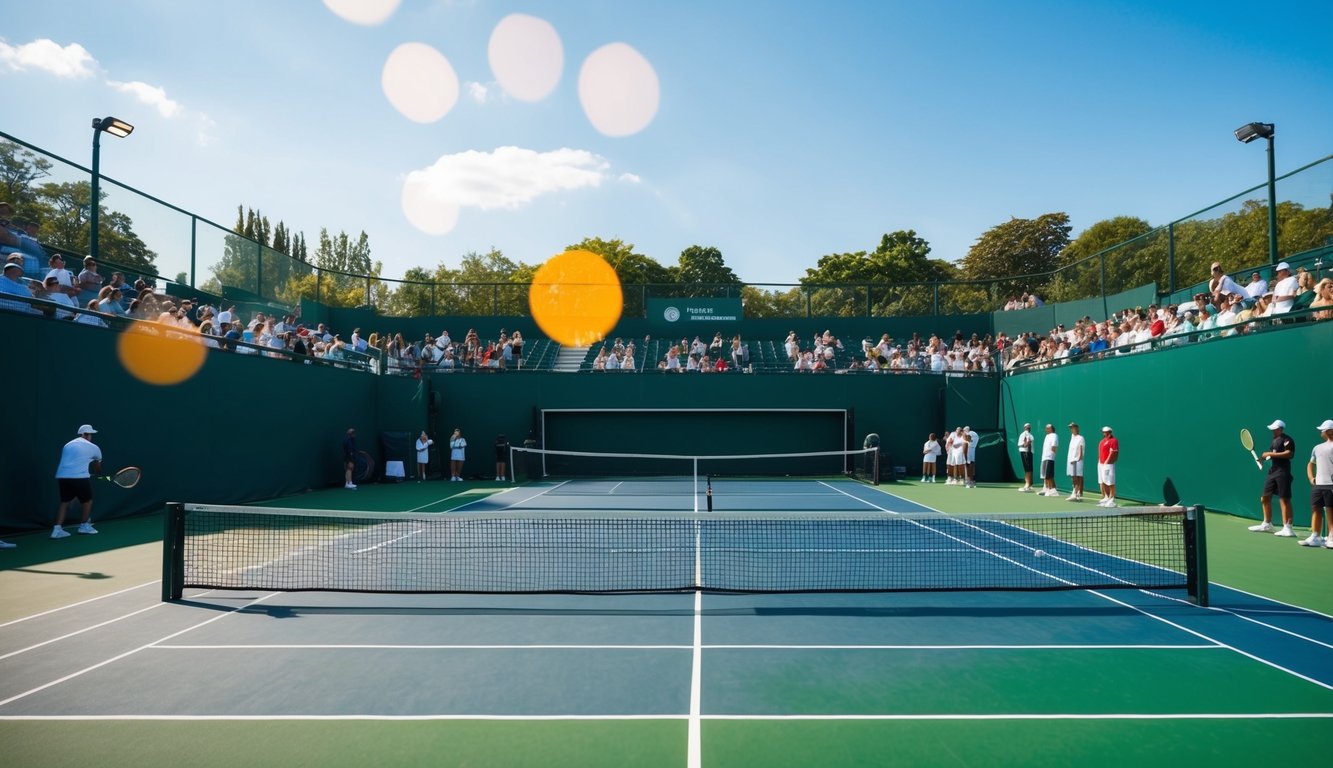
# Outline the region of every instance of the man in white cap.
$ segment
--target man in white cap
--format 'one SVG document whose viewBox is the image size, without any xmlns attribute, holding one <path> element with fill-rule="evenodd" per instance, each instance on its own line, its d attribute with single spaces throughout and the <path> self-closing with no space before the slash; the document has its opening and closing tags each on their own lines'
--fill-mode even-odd
<svg viewBox="0 0 1333 768">
<path fill-rule="evenodd" d="M 0 295 L 9 295 L 18 296 L 24 299 L 33 299 L 32 293 L 23 281 L 23 266 L 20 260 L 5 261 L 3 268 L 3 275 L 0 279 Z M 26 314 L 39 314 L 38 310 L 26 301 L 0 299 L 0 308 L 11 310 Z"/>
<path fill-rule="evenodd" d="M 60 502 L 51 538 L 59 539 L 71 536 L 63 527 L 66 513 L 70 502 L 77 498 L 81 505 L 81 516 L 78 534 L 98 534 L 97 530 L 91 524 L 92 493 L 91 474 L 101 474 L 102 454 L 100 448 L 92 442 L 92 435 L 98 432 L 90 425 L 86 424 L 78 427 L 78 437 L 68 442 L 62 449 L 61 459 L 56 475 L 59 487 Z"/>
<path fill-rule="evenodd" d="M 1019 492 L 1029 493 L 1033 491 L 1032 483 L 1033 475 L 1033 444 L 1034 440 L 1031 430 L 1031 423 L 1024 423 L 1023 430 L 1017 440 L 1021 463 L 1024 474 L 1024 486 L 1020 488 Z"/>
<path fill-rule="evenodd" d="M 1039 492 L 1040 496 L 1054 497 L 1059 495 L 1055 482 L 1055 466 L 1056 456 L 1059 446 L 1059 439 L 1052 424 L 1048 423 L 1045 427 L 1045 432 L 1041 460 L 1041 475 L 1044 485 L 1043 491 Z"/>
<path fill-rule="evenodd" d="M 1275 271 L 1276 284 L 1273 288 L 1273 302 L 1270 309 L 1271 314 L 1283 314 L 1291 311 L 1296 297 L 1300 290 L 1298 280 L 1294 275 L 1286 262 L 1281 262 L 1276 266 Z"/>
<path fill-rule="evenodd" d="M 1327 511 L 1329 521 L 1333 523 L 1333 419 L 1329 419 L 1320 424 L 1317 428 L 1325 441 L 1314 447 L 1307 465 L 1307 476 L 1312 487 L 1311 498 L 1311 533 L 1309 537 L 1299 542 L 1302 546 L 1323 547 L 1333 549 L 1333 535 L 1323 537 L 1323 527 Z"/>
<path fill-rule="evenodd" d="M 1098 479 L 1103 498 L 1097 506 L 1109 508 L 1116 507 L 1116 464 L 1120 455 L 1118 440 L 1115 436 L 1110 426 L 1103 426 L 1102 431 L 1103 435 L 1098 447 Z"/>
<path fill-rule="evenodd" d="M 1292 477 L 1291 464 L 1296 448 L 1294 440 L 1285 433 L 1285 421 L 1278 419 L 1267 426 L 1272 431 L 1273 437 L 1269 450 L 1260 455 L 1260 460 L 1272 460 L 1261 497 L 1262 522 L 1248 528 L 1254 532 L 1272 532 L 1279 537 L 1294 537 L 1296 533 L 1292 532 L 1293 514 L 1291 499 Z M 1277 494 L 1282 512 L 1283 527 L 1275 531 L 1271 521 L 1272 515 L 1271 498 Z"/>
</svg>

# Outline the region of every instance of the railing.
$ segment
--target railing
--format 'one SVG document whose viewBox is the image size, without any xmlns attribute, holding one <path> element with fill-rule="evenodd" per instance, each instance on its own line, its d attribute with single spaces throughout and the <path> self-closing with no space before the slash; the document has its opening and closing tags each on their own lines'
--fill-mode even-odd
<svg viewBox="0 0 1333 768">
<path fill-rule="evenodd" d="M 1231 270 L 1244 265 L 1267 265 L 1266 185 L 1260 184 L 1211 206 L 1050 272 L 988 280 L 881 284 L 625 284 L 626 317 L 642 317 L 650 297 L 741 297 L 747 317 L 880 317 L 972 314 L 1000 310 L 1014 293 L 1040 286 L 1046 300 L 1062 302 L 1116 294 L 1132 286 L 1154 283 L 1168 294 L 1207 277 L 1210 262 L 1223 257 Z M 339 271 L 300 261 L 244 237 L 225 226 L 102 175 L 103 204 L 121 217 L 105 216 L 98 259 L 140 274 L 149 274 L 202 291 L 294 307 L 303 296 L 330 306 L 399 307 L 418 315 L 528 315 L 527 284 L 505 281 L 466 284 L 405 281 Z M 1278 178 L 1280 249 L 1286 254 L 1330 244 L 1315 238 L 1333 238 L 1328 209 L 1333 183 L 1333 154 Z M 0 131 L 0 137 L 50 163 L 42 184 L 51 183 L 64 190 L 66 213 L 60 221 L 43 223 L 42 238 L 49 244 L 77 255 L 88 252 L 89 169 Z M 130 227 L 138 239 L 110 230 L 109 219 Z M 19 199 L 39 193 L 25 188 Z"/>
</svg>

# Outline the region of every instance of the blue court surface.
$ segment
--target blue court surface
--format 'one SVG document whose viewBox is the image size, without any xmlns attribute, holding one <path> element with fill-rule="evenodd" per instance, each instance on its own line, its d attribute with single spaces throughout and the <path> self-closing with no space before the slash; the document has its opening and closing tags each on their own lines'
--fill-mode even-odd
<svg viewBox="0 0 1333 768">
<path fill-rule="evenodd" d="M 158 584 L 147 585 L 0 625 L 0 731 L 20 766 L 100 755 L 113 764 L 156 764 L 163 755 L 148 744 L 188 742 L 237 764 L 351 764 L 371 758 L 381 764 L 734 766 L 739 765 L 1236 765 L 1260 759 L 1319 765 L 1333 720 L 1333 619 L 1213 584 L 1211 607 L 1192 605 L 1182 589 L 764 594 L 378 594 L 187 589 L 181 601 L 160 603 Z M 890 515 L 951 517 L 907 503 L 880 488 L 834 482 L 790 487 L 788 493 L 822 493 Z M 526 486 L 482 499 L 440 517 L 503 512 L 560 497 L 544 486 Z M 115 742 L 42 748 L 54 727 Z M 960 545 L 929 529 L 950 550 L 997 538 L 983 527 Z M 1020 539 L 1000 552 L 1016 561 L 1040 539 Z M 908 559 L 912 569 L 931 570 L 930 557 Z M 1029 529 L 1005 523 L 1006 537 Z M 1042 564 L 1062 559 L 1053 548 Z"/>
</svg>

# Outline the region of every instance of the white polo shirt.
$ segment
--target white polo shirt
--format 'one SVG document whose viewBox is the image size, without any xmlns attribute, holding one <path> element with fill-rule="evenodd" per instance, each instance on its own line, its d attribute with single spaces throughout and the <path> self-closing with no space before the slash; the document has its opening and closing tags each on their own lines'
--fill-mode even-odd
<svg viewBox="0 0 1333 768">
<path fill-rule="evenodd" d="M 1299 292 L 1299 284 L 1297 278 L 1292 274 L 1277 283 L 1273 290 L 1274 301 L 1270 311 L 1275 314 L 1290 312 L 1294 303 L 1294 298 Z"/>
<path fill-rule="evenodd" d="M 102 461 L 102 452 L 98 446 L 82 437 L 78 437 L 68 442 L 62 449 L 61 460 L 55 475 L 56 479 L 72 479 L 91 478 L 89 464 L 93 461 Z"/>
<path fill-rule="evenodd" d="M 1315 486 L 1324 487 L 1333 487 L 1333 442 L 1324 441 L 1315 446 L 1312 451 L 1310 462 L 1315 464 Z"/>
<path fill-rule="evenodd" d="M 1045 435 L 1044 442 L 1043 442 L 1042 461 L 1055 461 L 1057 452 L 1059 445 L 1059 439 L 1057 434 L 1053 432 Z"/>
</svg>

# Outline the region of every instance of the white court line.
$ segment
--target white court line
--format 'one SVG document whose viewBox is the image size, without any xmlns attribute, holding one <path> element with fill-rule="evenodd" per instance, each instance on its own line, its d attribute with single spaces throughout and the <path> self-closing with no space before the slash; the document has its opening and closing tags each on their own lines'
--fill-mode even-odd
<svg viewBox="0 0 1333 768">
<path fill-rule="evenodd" d="M 1333 686 L 1245 651 L 1200 632 L 1188 628 L 1096 590 L 1081 590 L 1122 606 L 1184 632 L 1225 647 L 1241 655 L 1326 689 L 1333 690 Z M 909 500 L 886 491 L 880 491 L 887 495 L 930 510 L 948 518 L 953 517 L 941 511 L 920 503 Z M 1271 628 L 1319 645 L 1327 645 L 1320 641 L 1278 628 Z M 1270 626 L 1262 622 L 1235 614 L 1225 609 L 1214 609 L 1263 626 Z M 989 535 L 1024 546 L 1017 542 L 990 531 L 983 531 Z M 866 500 L 866 504 L 890 514 L 898 514 Z M 1146 594 L 1156 594 L 1147 590 L 1138 590 Z"/>
<path fill-rule="evenodd" d="M 0 701 L 0 707 L 65 682 L 129 656 L 148 648 L 155 644 L 181 635 L 230 615 L 242 609 L 263 601 L 280 593 L 275 592 L 250 601 L 247 605 L 238 606 L 226 612 L 215 616 L 152 642 L 148 643 L 92 665 L 50 682 Z"/>
<path fill-rule="evenodd" d="M 154 644 L 150 648 L 162 650 L 203 650 L 212 651 L 245 650 L 519 650 L 531 649 L 572 650 L 713 650 L 717 649 L 764 650 L 1024 650 L 1050 651 L 1055 650 L 1210 650 L 1227 648 L 1221 644 L 1040 644 L 1016 645 L 980 644 L 939 645 L 877 644 L 856 645 L 840 644 L 703 644 L 696 641 L 695 645 L 675 644 L 507 644 L 501 645 L 467 644 Z"/>
<path fill-rule="evenodd" d="M 35 644 L 24 648 L 0 655 L 0 661 L 17 655 L 97 629 L 136 615 L 159 607 L 167 603 L 158 602 L 151 605 L 111 619 L 53 638 Z"/>
<path fill-rule="evenodd" d="M 57 612 L 84 605 L 93 602 L 118 595 L 148 586 L 161 583 L 159 579 L 131 587 L 126 588 L 110 593 L 55 608 L 35 614 L 12 620 L 0 624 L 0 629 L 11 625 L 52 614 Z"/>
<path fill-rule="evenodd" d="M 550 715 L 438 714 L 416 715 L 296 715 L 286 714 L 240 715 L 0 715 L 0 721 L 343 721 L 624 721 L 687 720 L 691 716 L 684 714 L 663 713 L 659 714 Z M 1089 714 L 1067 713 L 1013 714 L 881 714 L 829 715 L 800 714 L 780 715 L 745 715 L 703 714 L 699 719 L 715 721 L 917 721 L 927 720 L 950 721 L 1011 720 L 1050 721 L 1067 720 L 1250 720 L 1333 719 L 1333 713 L 1293 713 L 1101 713 Z"/>
<path fill-rule="evenodd" d="M 687 730 L 687 768 L 701 768 L 701 724 L 700 720 L 701 702 L 702 618 L 702 591 L 695 590 L 692 660 L 689 705 L 689 714 Z M 696 570 L 699 562 L 696 557 Z"/>
</svg>

